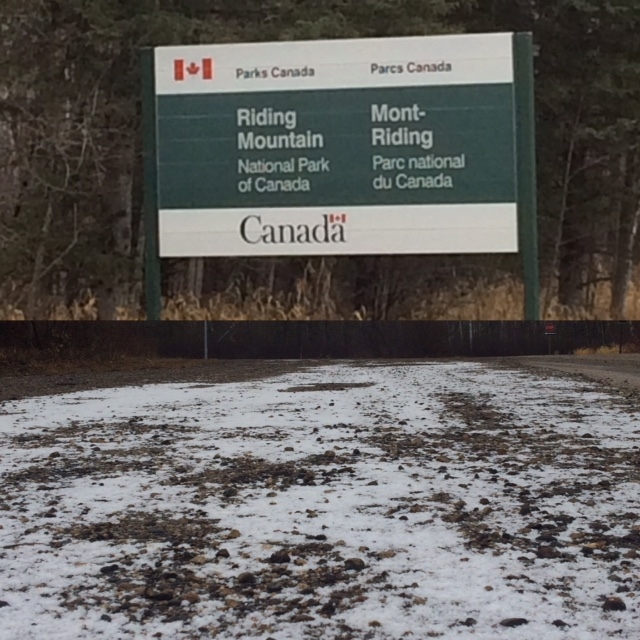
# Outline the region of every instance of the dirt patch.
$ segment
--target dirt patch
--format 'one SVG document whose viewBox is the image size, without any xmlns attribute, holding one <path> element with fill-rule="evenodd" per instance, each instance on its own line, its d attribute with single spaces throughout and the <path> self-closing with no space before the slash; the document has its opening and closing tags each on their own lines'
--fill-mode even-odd
<svg viewBox="0 0 640 640">
<path fill-rule="evenodd" d="M 374 383 L 366 382 L 361 383 L 318 383 L 306 385 L 295 386 L 278 390 L 281 392 L 302 392 L 325 391 L 345 391 L 354 388 L 362 388 L 374 386 Z"/>
<path fill-rule="evenodd" d="M 106 616 L 123 613 L 133 620 L 159 618 L 164 622 L 190 620 L 196 611 L 194 607 L 201 601 L 218 601 L 219 611 L 216 623 L 199 629 L 199 633 L 216 634 L 257 612 L 270 612 L 277 617 L 293 622 L 322 621 L 350 608 L 354 603 L 366 601 L 365 588 L 357 579 L 357 571 L 352 570 L 337 546 L 326 542 L 327 536 L 298 534 L 308 540 L 284 546 L 265 545 L 264 557 L 256 558 L 252 571 L 239 571 L 232 577 L 222 578 L 203 567 L 223 563 L 234 563 L 237 559 L 223 545 L 230 535 L 216 525 L 220 522 L 201 517 L 173 518 L 171 513 L 154 513 L 132 512 L 118 521 L 76 526 L 57 532 L 52 546 L 60 547 L 69 539 L 141 544 L 161 543 L 165 545 L 152 565 L 147 562 L 144 547 L 124 555 L 115 562 L 96 568 L 93 585 L 69 589 L 59 595 L 63 605 L 71 610 L 81 607 L 106 609 Z M 258 631 L 271 632 L 271 628 L 266 624 Z M 387 575 L 376 575 L 379 580 L 386 581 Z M 323 637 L 319 627 L 317 637 Z M 318 589 L 327 592 L 320 595 Z"/>
<path fill-rule="evenodd" d="M 313 473 L 305 469 L 303 465 L 299 465 L 293 462 L 281 463 L 272 463 L 263 459 L 251 456 L 239 456 L 241 457 L 219 460 L 220 468 L 210 468 L 198 473 L 179 476 L 175 479 L 179 484 L 198 487 L 198 492 L 201 499 L 213 493 L 221 493 L 224 487 L 228 487 L 231 492 L 227 497 L 234 497 L 240 488 L 257 484 L 268 487 L 288 485 L 308 477 L 307 483 L 313 479 Z M 168 482 L 173 485 L 173 478 Z"/>
<path fill-rule="evenodd" d="M 483 394 L 475 396 L 464 393 L 446 393 L 438 396 L 446 405 L 448 412 L 458 415 L 466 424 L 466 425 L 475 429 L 494 430 L 503 428 L 509 425 L 513 415 L 511 414 L 505 414 L 495 409 L 492 404 L 490 394 Z"/>
<path fill-rule="evenodd" d="M 8 487 L 19 488 L 26 483 L 36 483 L 42 485 L 82 478 L 93 478 L 99 480 L 118 477 L 125 473 L 136 471 L 154 473 L 163 466 L 166 460 L 163 450 L 158 448 L 140 448 L 131 450 L 117 450 L 102 452 L 102 457 L 94 456 L 83 458 L 60 457 L 53 459 L 40 461 L 20 471 L 4 475 L 2 481 Z"/>
<path fill-rule="evenodd" d="M 216 526 L 220 519 L 212 520 L 208 517 L 198 517 L 194 516 L 175 518 L 172 512 L 157 512 L 153 513 L 137 512 L 130 512 L 123 517 L 116 521 L 110 521 L 93 524 L 78 524 L 69 529 L 59 530 L 55 536 L 55 540 L 62 541 L 69 538 L 91 541 L 113 541 L 118 543 L 141 542 L 167 542 L 177 546 L 183 545 L 192 548 L 202 549 L 218 545 L 213 539 L 223 530 Z"/>
<path fill-rule="evenodd" d="M 559 372 L 605 383 L 606 385 L 626 391 L 632 391 L 640 394 L 640 354 L 616 354 L 603 356 L 599 355 L 536 356 L 516 357 L 499 359 L 501 364 L 507 366 L 517 366 L 536 370 L 545 369 L 549 372 Z"/>
<path fill-rule="evenodd" d="M 0 375 L 0 413 L 3 412 L 2 402 L 44 395 L 51 395 L 96 389 L 179 382 L 212 385 L 263 379 L 292 372 L 304 370 L 307 364 L 303 361 L 253 361 L 241 360 L 219 361 L 163 360 L 142 362 L 135 360 L 130 363 L 130 368 L 126 368 L 126 363 L 102 363 L 80 364 L 59 373 L 42 373 L 27 366 L 5 369 Z"/>
<path fill-rule="evenodd" d="M 232 360 L 221 361 L 128 359 L 111 362 L 63 363 L 44 370 L 27 362 L 3 368 L 0 372 L 0 413 L 9 413 L 1 405 L 5 401 L 44 395 L 53 395 L 94 389 L 177 382 L 192 383 L 202 388 L 224 383 L 257 380 L 306 369 L 310 365 L 331 364 L 331 361 L 294 361 Z M 640 353 L 602 356 L 531 356 L 482 360 L 496 366 L 519 367 L 531 370 L 557 372 L 598 381 L 627 392 L 637 392 L 640 398 Z M 325 383 L 316 385 L 305 385 L 286 388 L 281 391 L 304 392 L 331 390 L 339 391 L 372 385 L 370 383 Z M 359 361 L 354 366 L 374 368 L 441 364 L 441 361 L 418 361 L 414 360 L 386 361 Z"/>
<path fill-rule="evenodd" d="M 195 487 L 197 492 L 193 502 L 206 502 L 210 496 L 221 496 L 230 500 L 241 500 L 241 492 L 246 489 L 257 488 L 266 488 L 279 491 L 285 491 L 292 486 L 297 485 L 314 486 L 318 484 L 328 484 L 336 477 L 344 473 L 353 474 L 354 470 L 344 464 L 352 460 L 354 456 L 339 456 L 332 449 L 322 454 L 308 456 L 295 462 L 275 463 L 252 456 L 240 456 L 235 458 L 221 459 L 219 468 L 208 468 L 204 471 L 192 474 L 181 474 L 170 477 L 165 484 L 173 485 L 178 484 Z"/>
<path fill-rule="evenodd" d="M 444 358 L 440 358 L 436 360 L 432 359 L 427 360 L 423 359 L 417 359 L 405 358 L 407 359 L 395 360 L 380 359 L 378 360 L 362 360 L 349 363 L 354 367 L 365 368 L 395 368 L 405 366 L 409 366 L 413 367 L 418 366 L 430 366 L 437 365 L 448 359 Z"/>
<path fill-rule="evenodd" d="M 42 433 L 24 433 L 9 439 L 9 443 L 17 449 L 32 450 L 55 448 L 56 450 L 41 458 L 31 458 L 30 465 L 18 471 L 8 472 L 3 476 L 3 483 L 14 488 L 22 488 L 27 483 L 36 483 L 44 485 L 55 482 L 62 482 L 90 476 L 100 480 L 115 477 L 133 471 L 139 471 L 154 474 L 171 462 L 170 446 L 176 438 L 182 438 L 195 429 L 181 424 L 148 425 L 138 415 L 127 420 L 112 423 L 102 422 L 76 422 Z M 111 443 L 128 440 L 129 446 L 112 447 Z"/>
</svg>

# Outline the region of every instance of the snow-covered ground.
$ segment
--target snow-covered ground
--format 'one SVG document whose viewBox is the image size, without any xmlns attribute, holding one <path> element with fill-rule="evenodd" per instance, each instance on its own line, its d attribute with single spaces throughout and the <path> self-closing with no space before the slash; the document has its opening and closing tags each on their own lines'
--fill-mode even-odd
<svg viewBox="0 0 640 640">
<path fill-rule="evenodd" d="M 150 638 L 373 639 L 422 638 L 594 639 L 640 637 L 639 593 L 640 509 L 640 423 L 634 404 L 595 384 L 468 362 L 420 363 L 333 364 L 265 380 L 228 384 L 168 384 L 101 390 L 6 402 L 0 406 L 0 639 Z"/>
</svg>

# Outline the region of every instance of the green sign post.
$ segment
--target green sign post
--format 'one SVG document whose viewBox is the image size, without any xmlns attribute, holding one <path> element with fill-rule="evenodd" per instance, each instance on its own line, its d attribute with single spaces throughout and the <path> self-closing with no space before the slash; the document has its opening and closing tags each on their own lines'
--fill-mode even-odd
<svg viewBox="0 0 640 640">
<path fill-rule="evenodd" d="M 480 35 L 171 47 L 143 51 L 147 252 L 147 303 L 149 319 L 159 318 L 160 257 L 465 253 L 521 252 L 525 272 L 527 320 L 539 316 L 536 226 L 532 48 L 529 34 L 489 34 Z"/>
</svg>

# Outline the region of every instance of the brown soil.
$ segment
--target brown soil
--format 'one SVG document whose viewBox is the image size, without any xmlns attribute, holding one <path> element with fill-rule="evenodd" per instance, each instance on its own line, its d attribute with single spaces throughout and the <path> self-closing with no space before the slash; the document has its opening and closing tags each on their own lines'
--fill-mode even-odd
<svg viewBox="0 0 640 640">
<path fill-rule="evenodd" d="M 563 373 L 568 375 L 581 377 L 602 382 L 609 386 L 629 392 L 640 392 L 640 354 L 614 354 L 612 355 L 592 355 L 534 356 L 507 358 L 502 359 L 501 363 L 507 366 L 521 366 L 526 368 L 545 369 L 551 374 Z"/>
<path fill-rule="evenodd" d="M 0 402 L 30 397 L 104 388 L 175 382 L 193 382 L 207 384 L 229 383 L 270 377 L 302 369 L 310 363 L 302 361 L 271 361 L 237 360 L 217 361 L 125 359 L 111 362 L 61 363 L 51 366 L 40 363 L 23 363 L 0 370 Z"/>
<path fill-rule="evenodd" d="M 0 366 L 0 401 L 102 388 L 174 382 L 190 382 L 206 384 L 217 384 L 265 378 L 291 372 L 331 361 L 253 360 L 234 360 L 214 361 L 167 359 L 124 358 L 111 361 L 30 361 L 13 362 L 10 366 Z M 640 393 L 640 354 L 604 355 L 528 356 L 482 360 L 493 365 L 543 370 L 552 375 L 562 374 L 600 381 L 611 387 L 628 392 Z M 362 366 L 398 365 L 405 363 L 418 364 L 417 360 L 404 361 L 361 361 Z M 296 390 L 303 391 L 322 390 L 322 385 L 316 389 L 304 387 Z M 435 361 L 423 361 L 422 364 L 431 364 Z"/>
</svg>

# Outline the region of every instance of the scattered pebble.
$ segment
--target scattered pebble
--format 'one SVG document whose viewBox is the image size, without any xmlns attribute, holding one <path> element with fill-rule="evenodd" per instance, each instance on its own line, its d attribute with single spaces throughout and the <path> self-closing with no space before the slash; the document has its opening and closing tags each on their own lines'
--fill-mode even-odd
<svg viewBox="0 0 640 640">
<path fill-rule="evenodd" d="M 187 601 L 188 603 L 193 604 L 200 602 L 200 596 L 195 592 L 191 591 L 184 594 L 183 593 L 182 599 Z"/>
<path fill-rule="evenodd" d="M 501 621 L 499 625 L 506 627 L 515 627 L 528 624 L 530 622 L 524 618 L 515 618 L 508 618 Z"/>
<path fill-rule="evenodd" d="M 114 573 L 120 569 L 118 568 L 120 568 L 118 564 L 112 564 L 100 568 L 100 573 L 105 574 L 110 574 Z"/>
<path fill-rule="evenodd" d="M 251 585 L 255 584 L 257 580 L 255 574 L 251 572 L 244 572 L 239 574 L 237 578 L 237 582 L 242 585 Z"/>
<path fill-rule="evenodd" d="M 272 554 L 269 558 L 269 562 L 276 564 L 284 564 L 289 563 L 291 559 L 288 553 L 284 550 L 280 550 Z"/>
<path fill-rule="evenodd" d="M 625 602 L 621 598 L 617 597 L 608 597 L 603 601 L 602 607 L 604 611 L 623 611 L 627 609 Z"/>
<path fill-rule="evenodd" d="M 345 566 L 346 570 L 352 570 L 359 571 L 363 570 L 366 566 L 363 560 L 358 558 L 352 558 L 345 560 Z"/>
</svg>

